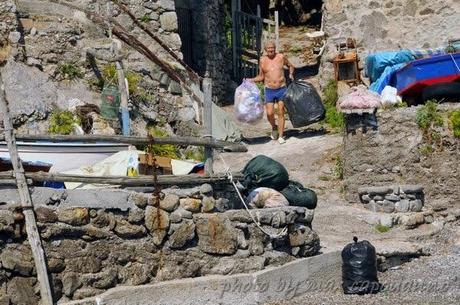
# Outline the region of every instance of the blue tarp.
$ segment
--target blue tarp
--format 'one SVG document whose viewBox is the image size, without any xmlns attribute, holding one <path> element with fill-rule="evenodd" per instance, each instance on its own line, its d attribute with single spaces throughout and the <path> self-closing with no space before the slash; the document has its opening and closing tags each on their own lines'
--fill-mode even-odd
<svg viewBox="0 0 460 305">
<path fill-rule="evenodd" d="M 386 52 L 380 52 L 368 55 L 366 59 L 366 75 L 370 78 L 370 82 L 372 83 L 379 79 L 383 72 L 385 71 L 386 67 L 393 66 L 397 64 L 406 63 L 411 61 L 415 59 L 414 55 L 408 50 L 400 50 L 402 51 Z"/>
<path fill-rule="evenodd" d="M 386 85 L 394 87 L 396 86 L 396 71 L 406 65 L 405 63 L 401 63 L 399 64 L 394 65 L 390 66 L 387 66 L 379 78 L 374 82 L 370 85 L 369 90 L 377 93 L 381 94 Z"/>
</svg>

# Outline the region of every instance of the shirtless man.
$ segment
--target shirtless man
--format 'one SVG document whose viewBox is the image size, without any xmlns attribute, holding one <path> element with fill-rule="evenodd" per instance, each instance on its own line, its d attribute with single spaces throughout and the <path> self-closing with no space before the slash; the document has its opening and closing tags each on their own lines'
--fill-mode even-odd
<svg viewBox="0 0 460 305">
<path fill-rule="evenodd" d="M 260 66 L 259 73 L 256 77 L 248 79 L 251 81 L 256 82 L 264 82 L 265 90 L 265 108 L 268 120 L 272 127 L 271 139 L 278 141 L 281 145 L 285 143 L 284 135 L 285 123 L 285 110 L 284 103 L 282 100 L 287 89 L 284 74 L 284 66 L 289 67 L 289 76 L 292 81 L 294 77 L 294 67 L 283 54 L 276 52 L 275 44 L 271 41 L 268 41 L 265 45 L 266 56 L 261 57 L 259 65 Z M 276 125 L 274 111 L 274 103 L 278 103 L 278 126 Z"/>
</svg>

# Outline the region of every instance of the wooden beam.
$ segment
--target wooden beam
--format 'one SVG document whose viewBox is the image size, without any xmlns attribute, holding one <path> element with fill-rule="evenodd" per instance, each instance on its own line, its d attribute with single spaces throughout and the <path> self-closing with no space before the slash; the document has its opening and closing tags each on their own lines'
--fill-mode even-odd
<svg viewBox="0 0 460 305">
<path fill-rule="evenodd" d="M 23 209 L 28 240 L 32 251 L 40 289 L 41 301 L 40 303 L 44 305 L 54 305 L 53 301 L 52 292 L 48 275 L 46 260 L 36 222 L 31 195 L 30 195 L 23 167 L 19 157 L 13 132 L 13 125 L 9 113 L 2 78 L 0 73 L 0 111 L 3 115 L 4 131 L 4 136 L 7 143 L 10 155 L 11 161 L 14 171 L 12 176 L 15 178 Z"/>
<path fill-rule="evenodd" d="M 163 49 L 167 51 L 170 56 L 171 56 L 184 67 L 187 71 L 190 77 L 199 83 L 201 81 L 201 77 L 189 66 L 172 50 L 155 34 L 142 24 L 136 17 L 129 9 L 126 5 L 122 4 L 120 0 L 110 0 L 114 3 L 125 13 L 130 17 L 134 24 L 140 28 L 159 44 Z"/>
<path fill-rule="evenodd" d="M 212 82 L 210 78 L 205 78 L 203 82 L 204 102 L 203 113 L 204 133 L 206 137 L 212 138 Z M 205 174 L 213 174 L 213 148 L 206 146 L 204 151 L 205 155 Z"/>
<path fill-rule="evenodd" d="M 38 141 L 61 142 L 84 142 L 88 143 L 95 142 L 102 142 L 121 143 L 135 145 L 144 145 L 155 144 L 159 145 L 164 144 L 169 144 L 186 146 L 190 145 L 203 146 L 217 149 L 221 149 L 227 152 L 247 152 L 247 148 L 242 144 L 224 141 L 205 138 L 189 137 L 171 137 L 159 138 L 137 137 L 128 137 L 116 135 L 112 136 L 98 135 L 16 135 L 16 139 L 22 141 Z M 0 141 L 5 141 L 5 136 L 0 134 Z"/>
<path fill-rule="evenodd" d="M 60 0 L 50 0 L 53 2 L 61 4 L 79 11 L 83 12 L 89 20 L 105 29 L 111 31 L 113 35 L 117 36 L 118 38 L 156 64 L 173 80 L 181 84 L 183 89 L 190 95 L 192 99 L 201 104 L 202 104 L 202 97 L 196 93 L 194 88 L 189 82 L 190 78 L 186 77 L 176 70 L 168 63 L 159 58 L 159 57 L 121 25 L 114 18 L 102 16 L 73 4 Z M 109 25 L 107 21 L 109 21 L 114 25 Z"/>
<path fill-rule="evenodd" d="M 50 181 L 67 182 L 77 182 L 93 184 L 105 184 L 127 186 L 154 186 L 154 181 L 153 176 L 140 176 L 136 177 L 120 176 L 91 176 L 67 174 L 36 172 L 25 172 L 25 177 L 36 182 Z M 229 181 L 225 173 L 219 173 L 221 174 L 205 175 L 205 176 L 197 174 L 183 175 L 160 175 L 157 177 L 158 181 L 158 185 L 190 185 L 208 183 L 228 183 Z M 6 171 L 4 172 L 0 172 L 0 180 L 9 180 L 14 177 L 14 171 Z M 234 180 L 243 180 L 244 176 L 240 173 L 232 173 Z"/>
</svg>

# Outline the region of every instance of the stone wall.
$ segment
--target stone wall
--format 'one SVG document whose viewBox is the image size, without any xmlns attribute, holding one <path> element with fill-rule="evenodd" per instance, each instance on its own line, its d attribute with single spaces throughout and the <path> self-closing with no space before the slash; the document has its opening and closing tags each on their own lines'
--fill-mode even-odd
<svg viewBox="0 0 460 305">
<path fill-rule="evenodd" d="M 427 1 L 423 0 L 386 0 L 382 1 L 368 0 L 324 0 L 323 12 L 324 16 L 324 30 L 329 38 L 325 54 L 323 58 L 321 72 L 325 80 L 333 78 L 331 59 L 335 56 L 334 39 L 352 37 L 357 40 L 359 55 L 363 63 L 366 56 L 371 52 L 389 50 L 397 50 L 407 48 L 433 48 L 446 45 L 448 39 L 457 38 L 460 31 L 460 25 L 458 21 L 458 13 L 460 9 L 460 2 L 456 0 Z"/>
<path fill-rule="evenodd" d="M 250 272 L 285 263 L 296 258 L 315 255 L 319 250 L 319 238 L 311 228 L 313 212 L 300 207 L 290 207 L 250 210 L 270 236 L 265 234 L 258 228 L 245 210 L 224 210 L 226 198 L 216 198 L 211 186 L 207 184 L 187 189 L 169 188 L 164 190 L 165 197 L 157 203 L 152 195 L 116 190 L 58 190 L 42 188 L 35 188 L 32 193 L 39 230 L 42 237 L 56 300 L 74 300 L 97 295 L 112 287 L 119 285 L 138 285 L 173 279 L 195 277 L 212 274 L 232 274 Z M 18 206 L 19 198 L 16 190 L 0 190 L 1 201 L 0 220 L 0 302 L 14 305 L 25 304 L 29 305 L 38 304 L 38 287 L 32 255 L 25 235 L 24 218 Z"/>
<path fill-rule="evenodd" d="M 460 190 L 459 185 L 460 173 L 458 164 L 460 151 L 460 140 L 453 137 L 452 130 L 449 129 L 446 116 L 451 110 L 460 109 L 460 104 L 444 104 L 438 106 L 444 118 L 444 124 L 440 131 L 442 139 L 442 146 L 437 148 L 432 152 L 428 152 L 424 149 L 426 143 L 416 122 L 416 109 L 422 106 L 377 112 L 378 129 L 365 132 L 350 133 L 344 136 L 344 150 L 343 154 L 344 166 L 344 181 L 347 199 L 352 202 L 359 202 L 359 187 L 413 184 L 423 186 L 425 198 L 425 206 L 436 210 L 457 207 L 460 199 Z"/>
<path fill-rule="evenodd" d="M 7 5 L 2 3 L 0 14 L 16 17 L 10 22 L 10 18 L 3 18 L 0 22 L 0 41 L 9 41 L 10 45 L 16 46 L 11 53 L 12 59 L 27 66 L 28 73 L 20 74 L 12 86 L 5 86 L 11 105 L 22 104 L 22 96 L 15 97 L 16 93 L 24 90 L 24 84 L 31 81 L 22 75 L 41 74 L 40 80 L 58 89 L 50 94 L 40 92 L 41 85 L 33 81 L 31 86 L 37 93 L 45 95 L 40 98 L 31 99 L 31 107 L 23 107 L 15 123 L 29 125 L 47 116 L 53 107 L 66 108 L 77 99 L 84 103 L 100 104 L 100 92 L 97 87 L 98 75 L 113 57 L 110 52 L 112 42 L 101 27 L 92 23 L 80 12 L 54 2 L 35 0 L 18 0 L 15 6 L 8 0 Z M 196 115 L 193 103 L 189 96 L 183 93 L 179 84 L 173 81 L 156 65 L 137 52 L 119 41 L 115 40 L 116 46 L 121 47 L 120 55 L 127 70 L 137 73 L 140 77 L 138 94 L 131 95 L 131 110 L 132 128 L 135 135 L 146 135 L 146 124 L 163 125 L 172 132 L 182 135 L 190 135 L 198 127 L 195 123 Z M 177 31 L 177 19 L 173 0 L 138 0 L 129 2 L 129 7 L 142 22 L 180 56 L 181 41 Z M 181 70 L 177 63 L 150 37 L 132 25 L 132 21 L 113 7 L 112 14 L 119 23 L 146 45 L 158 56 Z M 80 67 L 83 73 L 82 78 L 71 82 L 62 79 L 59 70 L 64 62 Z M 106 1 L 77 0 L 71 3 L 75 5 L 106 15 Z M 39 129 L 32 126 L 25 126 L 24 131 Z M 94 62 L 89 54 L 95 57 Z"/>
<path fill-rule="evenodd" d="M 374 212 L 383 212 L 387 213 L 402 212 L 419 212 L 422 210 L 424 203 L 424 198 L 423 187 L 415 185 L 403 185 L 401 186 L 366 187 L 358 188 L 360 199 L 366 208 Z"/>
</svg>

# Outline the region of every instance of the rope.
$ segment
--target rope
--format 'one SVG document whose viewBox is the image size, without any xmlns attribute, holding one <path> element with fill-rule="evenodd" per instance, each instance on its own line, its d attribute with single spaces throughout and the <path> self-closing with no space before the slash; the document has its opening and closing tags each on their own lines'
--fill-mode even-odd
<svg viewBox="0 0 460 305">
<path fill-rule="evenodd" d="M 456 61 L 451 53 L 450 55 L 458 71 L 460 72 L 460 69 L 456 62 Z"/>
<path fill-rule="evenodd" d="M 287 234 L 287 227 L 283 228 L 278 234 L 273 234 L 269 232 L 268 232 L 263 228 L 262 228 L 258 219 L 257 221 L 250 211 L 236 184 L 234 181 L 232 174 L 230 171 L 230 167 L 228 167 L 226 163 L 221 154 L 219 154 L 219 156 L 223 163 L 225 168 L 225 172 L 230 182 L 231 182 L 237 193 L 239 198 L 243 204 L 246 210 L 255 224 L 263 233 L 267 235 L 272 239 L 276 239 Z"/>
</svg>

